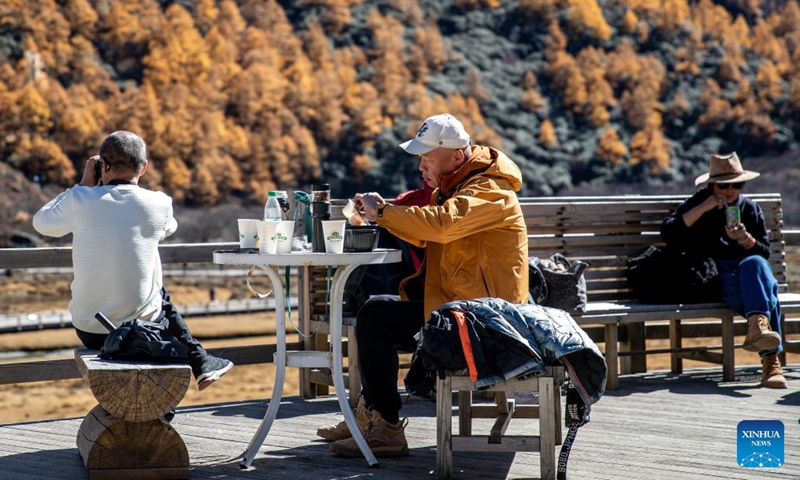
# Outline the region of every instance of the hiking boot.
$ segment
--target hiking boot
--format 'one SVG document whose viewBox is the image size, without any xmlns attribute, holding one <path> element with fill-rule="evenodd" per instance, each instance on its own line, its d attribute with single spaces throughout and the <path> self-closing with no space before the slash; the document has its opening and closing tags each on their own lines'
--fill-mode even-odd
<svg viewBox="0 0 800 480">
<path fill-rule="evenodd" d="M 748 351 L 755 352 L 770 350 L 775 350 L 779 347 L 781 339 L 778 333 L 771 331 L 768 318 L 762 314 L 753 314 L 748 319 L 748 330 L 743 345 L 743 349 Z"/>
<path fill-rule="evenodd" d="M 372 411 L 372 416 L 364 434 L 366 442 L 373 454 L 377 457 L 396 457 L 409 455 L 409 450 L 404 433 L 404 429 L 408 422 L 407 418 L 400 420 L 396 425 L 391 425 L 383 419 L 378 411 Z M 353 437 L 331 443 L 328 449 L 337 454 L 348 457 L 364 457 Z"/>
<path fill-rule="evenodd" d="M 787 388 L 787 382 L 782 372 L 780 362 L 776 354 L 761 357 L 762 367 L 762 378 L 761 382 L 763 387 L 770 388 L 783 389 Z"/>
<path fill-rule="evenodd" d="M 233 363 L 229 360 L 209 355 L 203 360 L 198 372 L 195 372 L 195 375 L 199 391 L 202 391 L 218 380 L 233 367 Z"/>
<path fill-rule="evenodd" d="M 345 421 L 338 422 L 338 424 L 326 427 L 322 427 L 317 430 L 317 435 L 325 440 L 333 442 L 344 439 L 351 438 L 352 435 Z M 370 412 L 367 408 L 365 399 L 360 397 L 356 408 L 354 412 L 357 424 L 362 433 L 365 432 L 370 420 Z"/>
</svg>

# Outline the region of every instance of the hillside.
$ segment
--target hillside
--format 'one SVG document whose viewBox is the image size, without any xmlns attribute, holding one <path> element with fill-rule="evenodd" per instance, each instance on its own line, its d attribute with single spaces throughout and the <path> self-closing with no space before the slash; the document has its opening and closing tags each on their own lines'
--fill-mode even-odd
<svg viewBox="0 0 800 480">
<path fill-rule="evenodd" d="M 705 170 L 709 153 L 737 150 L 750 170 L 781 164 L 773 182 L 755 188 L 788 192 L 798 175 L 796 158 L 800 113 L 800 8 L 794 0 L 302 0 L 200 0 L 196 1 L 142 0 L 7 0 L 0 4 L 0 160 L 35 184 L 56 191 L 75 182 L 80 163 L 94 152 L 104 135 L 116 129 L 134 130 L 147 139 L 152 166 L 143 183 L 171 194 L 179 205 L 199 209 L 235 203 L 248 207 L 262 203 L 268 189 L 305 189 L 318 178 L 332 182 L 334 196 L 348 196 L 356 191 L 377 190 L 390 196 L 419 184 L 416 163 L 396 146 L 415 132 L 421 118 L 446 110 L 461 118 L 477 142 L 498 146 L 521 165 L 525 179 L 522 195 L 551 195 L 630 185 L 633 191 L 690 191 L 691 179 Z"/>
</svg>

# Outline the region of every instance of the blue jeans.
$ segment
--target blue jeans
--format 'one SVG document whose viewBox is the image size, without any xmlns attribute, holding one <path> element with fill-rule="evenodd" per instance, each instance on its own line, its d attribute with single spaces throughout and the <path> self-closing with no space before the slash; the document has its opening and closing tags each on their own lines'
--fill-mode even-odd
<svg viewBox="0 0 800 480">
<path fill-rule="evenodd" d="M 781 314 L 780 304 L 778 298 L 778 283 L 772 274 L 771 267 L 766 259 L 757 255 L 753 255 L 741 260 L 715 260 L 722 284 L 722 295 L 724 303 L 731 308 L 738 314 L 746 318 L 754 314 L 764 314 L 769 318 L 770 328 L 781 336 L 780 322 Z M 782 351 L 782 344 L 775 350 L 758 352 L 761 357 Z"/>
</svg>

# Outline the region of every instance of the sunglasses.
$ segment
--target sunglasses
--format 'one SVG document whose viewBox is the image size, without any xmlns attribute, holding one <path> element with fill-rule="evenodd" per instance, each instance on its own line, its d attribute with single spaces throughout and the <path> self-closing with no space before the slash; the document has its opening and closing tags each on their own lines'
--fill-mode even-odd
<svg viewBox="0 0 800 480">
<path fill-rule="evenodd" d="M 741 190 L 745 184 L 745 182 L 737 182 L 735 183 L 724 183 L 720 184 L 720 183 L 715 184 L 719 190 L 727 190 L 730 188 L 732 188 L 736 190 Z"/>
</svg>

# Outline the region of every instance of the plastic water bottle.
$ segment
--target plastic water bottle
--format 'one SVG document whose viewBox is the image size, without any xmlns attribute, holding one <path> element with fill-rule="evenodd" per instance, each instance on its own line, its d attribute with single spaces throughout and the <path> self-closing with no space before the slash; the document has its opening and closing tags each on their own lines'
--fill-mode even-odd
<svg viewBox="0 0 800 480">
<path fill-rule="evenodd" d="M 280 221 L 282 218 L 282 211 L 280 203 L 278 199 L 276 191 L 268 191 L 268 199 L 265 205 L 264 214 L 264 219 L 270 221 Z"/>
</svg>

